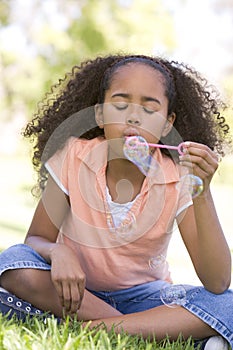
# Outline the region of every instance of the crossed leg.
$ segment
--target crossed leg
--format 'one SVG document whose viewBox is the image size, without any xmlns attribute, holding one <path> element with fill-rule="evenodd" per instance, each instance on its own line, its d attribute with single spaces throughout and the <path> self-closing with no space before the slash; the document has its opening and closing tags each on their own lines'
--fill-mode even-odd
<svg viewBox="0 0 233 350">
<path fill-rule="evenodd" d="M 200 339 L 219 334 L 197 317 L 182 307 L 170 308 L 166 306 L 161 306 L 140 312 L 124 315 L 109 305 L 86 290 L 85 291 L 82 303 L 77 315 L 79 320 L 87 321 L 92 320 L 90 328 L 102 323 L 110 330 L 114 325 L 115 332 L 119 332 L 123 329 L 130 334 L 134 335 L 139 334 L 146 338 L 155 335 L 159 341 L 168 335 L 171 340 L 176 340 L 181 332 L 184 338 L 192 337 Z M 45 311 L 49 311 L 58 317 L 63 317 L 63 310 L 56 290 L 51 280 L 50 271 L 46 271 L 34 269 L 18 269 L 6 271 L 2 274 L 0 282 L 1 286 L 17 296 L 29 302 L 36 307 Z"/>
<path fill-rule="evenodd" d="M 51 276 L 50 271 L 46 271 L 35 269 L 18 269 L 16 270 L 9 270 L 1 274 L 0 285 L 7 290 L 18 297 L 30 303 L 34 306 L 44 311 L 48 311 L 61 318 L 64 316 L 63 308 L 60 302 L 60 300 L 55 288 L 51 280 Z M 102 317 L 106 317 L 121 315 L 121 313 L 100 299 L 96 297 L 86 290 L 85 291 L 83 299 L 80 309 L 78 311 L 78 320 L 94 320 Z"/>
<path fill-rule="evenodd" d="M 102 322 L 103 326 L 110 330 L 114 325 L 114 329 L 117 333 L 123 330 L 132 335 L 140 334 L 145 338 L 152 337 L 155 335 L 157 340 L 162 340 L 168 335 L 170 340 L 176 340 L 181 333 L 185 340 L 191 336 L 195 339 L 203 339 L 214 335 L 218 335 L 218 333 L 197 317 L 182 307 L 173 308 L 169 308 L 166 306 L 161 306 L 147 310 L 135 313 L 105 318 L 92 321 L 90 327 L 94 327 Z"/>
</svg>

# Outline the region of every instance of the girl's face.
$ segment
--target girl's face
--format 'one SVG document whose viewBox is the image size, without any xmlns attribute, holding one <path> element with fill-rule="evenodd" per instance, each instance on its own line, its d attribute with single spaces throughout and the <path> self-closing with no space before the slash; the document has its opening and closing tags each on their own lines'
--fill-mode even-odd
<svg viewBox="0 0 233 350">
<path fill-rule="evenodd" d="M 167 135 L 171 129 L 175 118 L 174 114 L 168 116 L 168 100 L 165 94 L 164 78 L 160 72 L 147 65 L 139 63 L 130 63 L 125 66 L 121 67 L 114 73 L 110 87 L 106 92 L 104 104 L 96 108 L 96 117 L 99 127 L 104 128 L 105 138 L 110 141 L 121 140 L 122 145 L 127 136 L 139 135 L 145 138 L 148 143 L 158 143 L 161 137 Z"/>
</svg>

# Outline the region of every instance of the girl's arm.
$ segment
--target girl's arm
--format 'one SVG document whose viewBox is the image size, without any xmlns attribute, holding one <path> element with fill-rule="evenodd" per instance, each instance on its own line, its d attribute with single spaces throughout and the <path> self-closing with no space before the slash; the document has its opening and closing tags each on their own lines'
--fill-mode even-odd
<svg viewBox="0 0 233 350">
<path fill-rule="evenodd" d="M 27 234 L 25 240 L 25 244 L 29 245 L 35 250 L 51 264 L 51 277 L 54 285 L 60 298 L 62 306 L 64 307 L 66 312 L 73 313 L 80 307 L 84 292 L 85 286 L 85 275 L 80 265 L 77 257 L 73 250 L 64 244 L 56 243 L 59 229 L 69 209 L 68 197 L 63 193 L 51 177 L 49 177 L 47 185 L 42 197 L 39 202 Z"/>
<path fill-rule="evenodd" d="M 191 258 L 198 276 L 206 289 L 214 293 L 221 293 L 229 287 L 231 279 L 231 254 L 225 238 L 218 218 L 209 186 L 212 178 L 218 166 L 217 158 L 213 151 L 204 145 L 192 142 L 187 144 L 188 153 L 180 158 L 182 164 L 191 168 L 194 174 L 202 178 L 204 185 L 204 190 L 199 196 L 193 199 L 193 206 L 188 208 L 183 218 L 179 224 L 179 228 L 183 239 Z"/>
<path fill-rule="evenodd" d="M 33 248 L 43 257 L 51 264 L 51 254 L 53 250 L 57 245 L 56 242 L 59 230 L 65 216 L 69 209 L 69 206 L 67 197 L 59 188 L 51 177 L 49 177 L 46 187 L 40 200 L 35 211 L 32 221 L 25 239 L 25 243 L 29 245 Z"/>
</svg>

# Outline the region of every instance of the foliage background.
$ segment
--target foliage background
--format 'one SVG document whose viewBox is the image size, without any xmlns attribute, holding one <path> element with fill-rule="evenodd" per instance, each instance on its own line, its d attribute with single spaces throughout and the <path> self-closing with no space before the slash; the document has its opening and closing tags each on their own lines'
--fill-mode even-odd
<svg viewBox="0 0 233 350">
<path fill-rule="evenodd" d="M 0 164 L 0 191 L 1 195 L 0 218 L 0 249 L 22 241 L 33 214 L 36 203 L 29 191 L 35 179 L 30 162 L 31 145 L 21 139 L 21 130 L 36 110 L 37 104 L 57 81 L 82 61 L 100 55 L 118 52 L 156 54 L 186 62 L 192 65 L 217 86 L 221 94 L 229 106 L 226 116 L 233 130 L 232 112 L 233 98 L 233 6 L 232 0 L 204 0 L 200 3 L 193 0 L 44 0 L 0 0 Z M 229 245 L 233 248 L 231 233 L 233 221 L 231 211 L 233 200 L 233 183 L 232 179 L 233 163 L 231 152 L 222 163 L 214 181 L 213 190 L 217 208 Z M 175 232 L 170 251 L 170 259 L 174 272 L 174 280 L 190 283 L 198 282 L 185 251 L 180 241 L 179 235 Z"/>
</svg>

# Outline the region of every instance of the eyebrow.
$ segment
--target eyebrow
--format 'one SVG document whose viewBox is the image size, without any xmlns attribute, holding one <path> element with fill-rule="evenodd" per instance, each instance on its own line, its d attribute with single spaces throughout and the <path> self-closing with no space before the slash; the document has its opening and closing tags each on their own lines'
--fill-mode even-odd
<svg viewBox="0 0 233 350">
<path fill-rule="evenodd" d="M 143 96 L 143 101 L 147 102 L 148 101 L 156 102 L 157 103 L 161 105 L 161 103 L 158 99 L 151 97 Z M 129 94 L 125 93 L 115 93 L 117 94 L 113 94 L 112 97 L 113 98 L 118 97 L 129 98 L 130 96 Z"/>
</svg>

